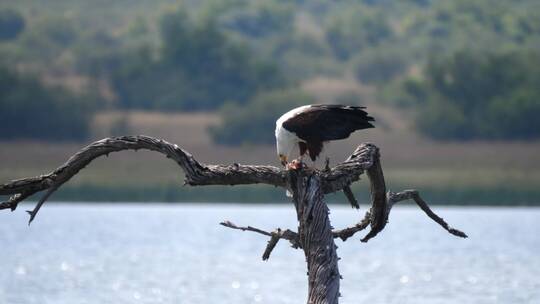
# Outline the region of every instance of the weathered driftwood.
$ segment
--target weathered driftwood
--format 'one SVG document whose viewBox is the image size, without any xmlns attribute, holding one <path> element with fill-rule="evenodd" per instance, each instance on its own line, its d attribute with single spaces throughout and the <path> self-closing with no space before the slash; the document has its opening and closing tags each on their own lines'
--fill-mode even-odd
<svg viewBox="0 0 540 304">
<path fill-rule="evenodd" d="M 185 171 L 185 184 L 190 186 L 252 184 L 261 183 L 285 188 L 293 194 L 293 201 L 297 212 L 298 226 L 297 232 L 279 229 L 269 232 L 249 226 L 245 227 L 238 226 L 228 221 L 220 223 L 226 227 L 259 233 L 271 237 L 263 254 L 263 260 L 267 260 L 280 239 L 288 240 L 293 248 L 302 248 L 307 261 L 309 286 L 308 303 L 338 303 L 340 277 L 338 267 L 338 260 L 334 238 L 346 240 L 369 226 L 372 228 L 361 240 L 365 243 L 385 228 L 392 206 L 400 201 L 413 199 L 426 214 L 450 233 L 460 237 L 467 237 L 464 233 L 451 227 L 431 210 L 416 190 L 407 190 L 399 193 L 387 192 L 380 160 L 379 149 L 371 144 L 361 144 L 348 159 L 332 168 L 327 165 L 323 171 L 303 167 L 296 170 L 286 170 L 271 166 L 256 166 L 236 164 L 228 165 L 204 165 L 195 160 L 192 155 L 175 145 L 165 141 L 145 136 L 125 136 L 114 138 L 108 138 L 92 143 L 73 156 L 64 164 L 52 172 L 41 176 L 16 180 L 0 186 L 0 195 L 11 195 L 8 200 L 0 204 L 0 209 L 8 209 L 15 210 L 20 202 L 37 192 L 46 191 L 33 210 L 29 211 L 31 222 L 45 201 L 61 186 L 96 158 L 113 152 L 143 149 L 159 152 L 175 161 Z M 328 216 L 328 208 L 323 199 L 325 194 L 343 190 L 353 207 L 359 206 L 349 186 L 358 179 L 365 171 L 371 183 L 371 207 L 360 222 L 350 227 L 339 230 L 333 230 Z"/>
</svg>

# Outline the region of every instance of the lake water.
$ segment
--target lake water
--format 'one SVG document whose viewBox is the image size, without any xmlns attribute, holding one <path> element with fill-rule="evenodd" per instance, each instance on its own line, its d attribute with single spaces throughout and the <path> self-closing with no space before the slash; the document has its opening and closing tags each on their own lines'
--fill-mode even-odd
<svg viewBox="0 0 540 304">
<path fill-rule="evenodd" d="M 14 214 L 4 210 L 0 215 L 0 303 L 4 304 L 161 303 L 273 303 L 305 303 L 307 288 L 305 261 L 301 251 L 290 248 L 288 243 L 280 242 L 267 263 L 260 258 L 268 239 L 261 235 L 233 230 L 218 225 L 219 221 L 230 220 L 239 225 L 249 225 L 270 230 L 277 227 L 296 228 L 293 206 L 281 205 L 264 206 L 216 205 L 110 205 L 50 204 L 45 206 L 29 228 L 26 223 L 27 215 L 22 211 L 30 206 L 21 206 Z M 464 230 L 469 236 L 468 240 L 457 238 L 447 233 L 423 214 L 418 208 L 397 206 L 392 212 L 388 226 L 380 235 L 366 244 L 359 242 L 360 235 L 345 242 L 337 241 L 340 261 L 342 303 L 540 303 L 540 208 L 460 208 L 434 207 L 435 211 L 455 227 Z M 335 227 L 343 227 L 358 220 L 363 213 L 343 206 L 331 206 L 331 219 Z"/>
</svg>

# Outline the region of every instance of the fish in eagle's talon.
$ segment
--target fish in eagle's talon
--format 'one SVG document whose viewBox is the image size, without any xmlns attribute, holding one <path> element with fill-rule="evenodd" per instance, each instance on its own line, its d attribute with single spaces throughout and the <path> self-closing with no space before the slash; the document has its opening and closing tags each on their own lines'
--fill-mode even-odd
<svg viewBox="0 0 540 304">
<path fill-rule="evenodd" d="M 296 159 L 291 162 L 286 164 L 285 168 L 288 170 L 297 170 L 302 168 L 306 165 L 300 160 L 298 160 Z"/>
</svg>

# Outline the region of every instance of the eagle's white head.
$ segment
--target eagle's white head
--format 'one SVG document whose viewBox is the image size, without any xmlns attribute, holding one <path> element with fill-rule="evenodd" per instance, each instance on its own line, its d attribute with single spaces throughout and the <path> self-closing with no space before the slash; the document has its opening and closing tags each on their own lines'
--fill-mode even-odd
<svg viewBox="0 0 540 304">
<path fill-rule="evenodd" d="M 289 157 L 299 141 L 298 137 L 293 133 L 286 130 L 281 124 L 278 119 L 276 126 L 275 133 L 276 139 L 276 143 L 277 153 L 282 165 L 286 166 L 288 162 Z"/>
<path fill-rule="evenodd" d="M 291 110 L 282 115 L 276 122 L 276 127 L 275 132 L 277 153 L 282 165 L 286 166 L 293 150 L 296 148 L 300 140 L 294 133 L 287 130 L 283 127 L 283 123 L 288 120 L 300 113 L 311 106 L 306 105 Z"/>
</svg>

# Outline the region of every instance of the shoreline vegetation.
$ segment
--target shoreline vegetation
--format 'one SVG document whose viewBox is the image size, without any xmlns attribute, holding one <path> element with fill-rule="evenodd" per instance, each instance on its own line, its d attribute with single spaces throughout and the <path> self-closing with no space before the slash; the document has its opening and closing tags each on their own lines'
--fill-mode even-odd
<svg viewBox="0 0 540 304">
<path fill-rule="evenodd" d="M 289 203 L 282 190 L 267 186 L 236 186 L 232 187 L 218 186 L 208 186 L 204 189 L 197 187 L 185 187 L 175 184 L 166 184 L 151 186 L 127 186 L 113 187 L 90 185 L 66 185 L 53 196 L 53 201 L 61 202 L 124 203 L 132 202 L 145 203 L 161 202 L 168 203 L 237 203 L 242 204 Z M 420 187 L 424 197 L 431 205 L 476 206 L 540 206 L 540 189 L 533 188 L 517 190 L 511 187 L 479 188 L 438 188 Z M 353 188 L 352 190 L 362 206 L 366 207 L 369 200 L 369 191 L 364 184 Z M 347 200 L 342 193 L 327 195 L 327 201 L 331 204 L 347 204 Z M 399 189 L 404 187 L 395 183 L 392 188 Z M 35 195 L 31 200 L 38 200 L 39 196 Z"/>
<path fill-rule="evenodd" d="M 325 152 L 331 159 L 332 164 L 344 158 L 361 142 L 372 142 L 381 148 L 382 160 L 389 190 L 417 187 L 430 204 L 475 205 L 540 205 L 540 156 L 537 152 L 540 148 L 540 142 L 515 142 L 510 141 L 490 142 L 434 142 L 419 136 L 408 127 L 406 122 L 393 109 L 369 105 L 369 111 L 377 117 L 381 124 L 389 124 L 387 128 L 382 127 L 353 135 L 350 139 L 330 145 Z M 170 202 L 213 202 L 217 201 L 245 203 L 288 202 L 283 191 L 265 186 L 208 187 L 204 189 L 183 186 L 183 171 L 172 162 L 150 151 L 114 153 L 96 160 L 53 195 L 52 200 L 63 201 L 91 201 L 114 202 L 124 201 L 149 202 L 159 201 Z M 213 113 L 189 114 L 168 114 L 141 112 L 101 113 L 92 131 L 96 140 L 107 136 L 107 128 L 113 128 L 119 116 L 125 120 L 125 127 L 133 134 L 144 134 L 161 138 L 179 145 L 194 155 L 202 162 L 210 164 L 230 164 L 236 162 L 244 164 L 269 164 L 278 166 L 273 145 L 244 145 L 230 147 L 213 144 L 206 130 L 220 120 Z M 82 142 L 56 143 L 28 141 L 0 141 L 0 183 L 50 172 L 91 141 Z M 361 202 L 369 202 L 367 181 L 363 180 L 352 189 Z M 327 196 L 329 202 L 346 203 L 343 194 Z M 323 167 L 319 161 L 316 166 Z"/>
</svg>

